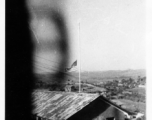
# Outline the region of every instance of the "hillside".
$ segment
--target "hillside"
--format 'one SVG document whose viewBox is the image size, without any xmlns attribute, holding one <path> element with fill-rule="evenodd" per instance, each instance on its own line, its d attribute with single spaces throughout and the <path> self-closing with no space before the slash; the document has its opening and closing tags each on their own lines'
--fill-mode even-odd
<svg viewBox="0 0 152 120">
<path fill-rule="evenodd" d="M 81 80 L 84 81 L 95 82 L 99 82 L 103 81 L 112 80 L 117 79 L 115 80 L 131 78 L 137 79 L 138 76 L 142 77 L 146 76 L 146 70 L 142 69 L 134 70 L 128 69 L 130 70 L 113 70 L 105 71 L 89 72 L 82 72 L 81 75 Z M 44 81 L 49 81 L 53 79 L 51 74 L 49 73 L 45 73 L 47 74 L 36 74 L 36 77 L 39 79 L 37 80 Z M 72 73 L 67 73 L 67 79 L 72 79 L 70 80 L 77 81 L 78 79 L 78 72 L 70 72 Z"/>
<path fill-rule="evenodd" d="M 95 76 L 99 76 L 101 78 L 116 78 L 131 77 L 136 77 L 141 76 L 142 77 L 146 75 L 146 71 L 144 69 L 140 69 L 138 70 L 111 70 L 107 71 L 95 72 L 89 72 L 90 75 L 93 76 L 91 75 Z M 82 72 L 82 75 L 87 73 L 88 72 L 84 72 L 83 74 Z"/>
</svg>

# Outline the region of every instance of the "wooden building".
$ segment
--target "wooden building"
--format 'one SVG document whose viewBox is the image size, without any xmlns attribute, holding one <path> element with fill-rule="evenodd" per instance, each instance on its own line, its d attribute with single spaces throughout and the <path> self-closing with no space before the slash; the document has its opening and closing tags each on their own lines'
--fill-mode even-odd
<svg viewBox="0 0 152 120">
<path fill-rule="evenodd" d="M 124 109 L 112 102 L 108 100 L 104 97 L 97 94 L 77 93 L 72 92 L 48 91 L 42 90 L 44 91 L 37 90 L 33 92 L 34 99 L 33 102 L 34 108 L 33 112 L 34 118 L 36 120 L 127 120 L 133 115 L 135 115 L 135 113 L 132 113 Z"/>
</svg>

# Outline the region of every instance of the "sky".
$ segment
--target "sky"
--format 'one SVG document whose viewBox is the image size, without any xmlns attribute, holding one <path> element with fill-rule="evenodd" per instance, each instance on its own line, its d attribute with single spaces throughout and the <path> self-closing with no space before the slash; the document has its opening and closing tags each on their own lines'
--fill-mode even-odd
<svg viewBox="0 0 152 120">
<path fill-rule="evenodd" d="M 35 39 L 35 44 L 37 44 L 38 51 L 35 53 L 37 57 L 35 57 L 38 65 L 42 66 L 40 71 L 38 68 L 38 72 L 49 71 L 52 66 L 57 68 L 58 61 L 61 57 L 60 54 L 57 54 L 57 51 L 54 47 L 54 40 L 60 37 L 57 30 L 52 22 L 49 21 L 46 14 L 42 12 L 44 10 L 43 5 L 47 8 L 52 9 L 57 9 L 65 14 L 66 21 L 66 25 L 68 29 L 69 42 L 70 48 L 70 58 L 69 67 L 76 59 L 78 62 L 78 67 L 81 66 L 81 71 L 94 71 L 115 70 L 138 69 L 145 69 L 146 63 L 146 52 L 145 48 L 146 42 L 146 9 L 144 0 L 81 0 L 67 0 L 58 2 L 51 2 L 54 0 L 34 0 L 30 3 L 31 7 L 33 4 L 39 10 L 31 10 L 32 16 L 33 16 L 31 24 L 33 35 Z M 47 49 L 46 45 L 52 44 L 52 48 Z M 60 7 L 53 7 L 58 6 Z"/>
<path fill-rule="evenodd" d="M 145 68 L 146 61 L 145 60 L 145 31 L 146 25 L 145 12 L 145 2 L 142 0 L 96 0 L 69 0 L 67 11 L 67 15 L 70 25 L 70 37 L 72 48 L 72 53 L 71 64 L 75 59 L 79 59 L 79 52 L 81 55 L 81 69 L 87 71 L 114 70 L 137 69 L 141 69 Z M 79 22 L 80 24 L 80 34 L 79 31 Z M 79 45 L 79 36 L 80 38 L 80 48 Z"/>
</svg>

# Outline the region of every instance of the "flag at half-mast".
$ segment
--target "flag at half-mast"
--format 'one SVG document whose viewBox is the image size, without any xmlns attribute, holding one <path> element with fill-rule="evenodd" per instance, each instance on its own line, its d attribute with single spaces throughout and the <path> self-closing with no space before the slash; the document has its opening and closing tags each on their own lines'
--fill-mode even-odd
<svg viewBox="0 0 152 120">
<path fill-rule="evenodd" d="M 65 72 L 69 72 L 76 71 L 77 70 L 76 65 L 77 67 L 77 60 L 74 62 L 73 63 L 70 68 L 65 68 Z"/>
</svg>

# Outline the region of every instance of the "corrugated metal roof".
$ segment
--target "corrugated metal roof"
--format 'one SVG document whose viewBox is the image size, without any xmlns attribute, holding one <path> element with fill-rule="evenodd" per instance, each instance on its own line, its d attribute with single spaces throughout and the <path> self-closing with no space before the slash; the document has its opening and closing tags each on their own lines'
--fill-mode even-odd
<svg viewBox="0 0 152 120">
<path fill-rule="evenodd" d="M 100 95 L 94 94 L 79 93 L 69 92 L 49 91 L 41 90 L 37 90 L 33 92 L 34 99 L 33 102 L 34 106 L 35 104 L 35 109 L 33 110 L 33 114 L 37 114 L 37 116 L 38 116 L 52 120 L 56 120 L 54 119 L 61 120 L 65 120 L 67 119 L 74 114 L 80 110 L 91 102 L 99 96 Z"/>
</svg>

